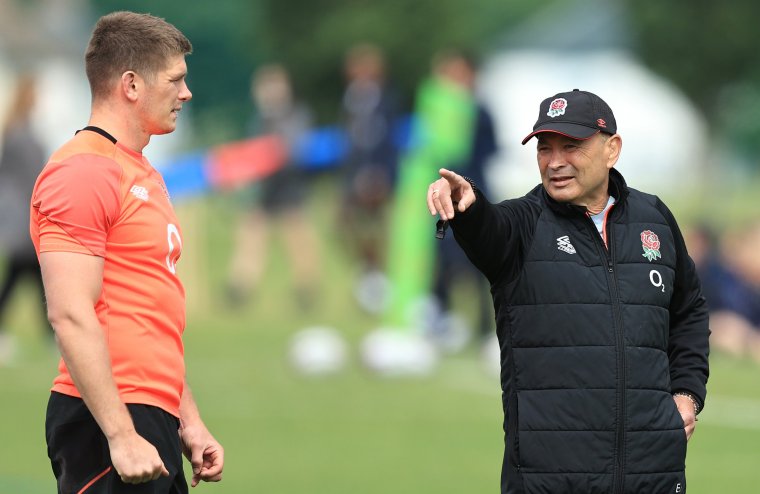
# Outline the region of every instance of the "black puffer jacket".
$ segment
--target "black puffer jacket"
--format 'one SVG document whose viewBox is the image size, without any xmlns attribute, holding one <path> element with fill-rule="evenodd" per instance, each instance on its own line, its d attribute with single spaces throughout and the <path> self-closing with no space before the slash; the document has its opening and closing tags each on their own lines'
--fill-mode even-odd
<svg viewBox="0 0 760 494">
<path fill-rule="evenodd" d="M 506 447 L 502 473 L 502 493 L 592 494 L 596 493 L 677 494 L 685 493 L 686 436 L 671 393 L 685 390 L 704 403 L 708 373 L 708 315 L 695 270 L 673 215 L 657 197 L 627 188 L 622 176 L 613 169 L 610 176 L 610 193 L 618 199 L 606 218 L 607 247 L 584 209 L 553 201 L 540 185 L 525 197 L 492 205 L 479 193 L 475 204 L 452 220 L 454 235 L 471 260 L 489 279 L 494 300 L 501 353 L 505 440 Z"/>
</svg>

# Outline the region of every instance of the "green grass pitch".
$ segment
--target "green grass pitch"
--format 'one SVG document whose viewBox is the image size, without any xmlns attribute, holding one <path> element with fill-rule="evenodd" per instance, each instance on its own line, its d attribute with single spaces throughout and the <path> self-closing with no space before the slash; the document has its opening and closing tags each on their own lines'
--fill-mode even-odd
<svg viewBox="0 0 760 494">
<path fill-rule="evenodd" d="M 438 372 L 429 378 L 383 379 L 369 374 L 359 365 L 356 349 L 361 336 L 376 323 L 357 309 L 351 297 L 352 266 L 345 261 L 347 255 L 335 242 L 324 245 L 323 278 L 331 281 L 311 313 L 302 313 L 288 293 L 286 261 L 280 248 L 274 248 L 265 290 L 258 291 L 256 301 L 237 312 L 226 308 L 222 297 L 223 261 L 229 254 L 229 222 L 217 220 L 227 205 L 221 200 L 206 205 L 189 204 L 178 207 L 186 238 L 184 260 L 179 266 L 187 285 L 190 308 L 186 338 L 187 373 L 207 425 L 226 448 L 225 478 L 220 486 L 200 485 L 202 492 L 238 493 L 425 494 L 498 493 L 502 449 L 501 404 L 497 379 L 483 370 L 477 347 L 444 359 Z M 720 492 L 757 492 L 760 479 L 760 366 L 747 361 L 733 360 L 713 354 L 708 403 L 689 446 L 687 465 L 689 494 L 714 494 Z M 56 369 L 53 351 L 40 335 L 38 317 L 31 303 L 19 297 L 6 323 L 18 337 L 23 353 L 17 366 L 0 370 L 0 493 L 33 494 L 55 492 L 54 481 L 46 455 L 43 428 L 47 392 Z M 286 365 L 287 344 L 294 331 L 311 324 L 332 325 L 344 333 L 353 351 L 347 370 L 337 376 L 307 379 L 297 375 Z M 323 225 L 331 211 L 318 209 L 313 212 Z"/>
</svg>

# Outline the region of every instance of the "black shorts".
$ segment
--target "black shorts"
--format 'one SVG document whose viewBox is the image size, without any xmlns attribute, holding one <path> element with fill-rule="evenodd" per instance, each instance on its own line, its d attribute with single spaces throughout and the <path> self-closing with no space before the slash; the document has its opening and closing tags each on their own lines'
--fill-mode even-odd
<svg viewBox="0 0 760 494">
<path fill-rule="evenodd" d="M 48 405 L 46 419 L 46 437 L 49 456 L 60 494 L 186 494 L 188 489 L 183 470 L 183 462 L 178 433 L 179 422 L 177 418 L 161 409 L 153 406 L 134 404 L 127 405 L 137 432 L 156 447 L 163 462 L 170 475 L 144 484 L 124 484 L 111 463 L 107 439 L 81 399 L 52 391 Z"/>
</svg>

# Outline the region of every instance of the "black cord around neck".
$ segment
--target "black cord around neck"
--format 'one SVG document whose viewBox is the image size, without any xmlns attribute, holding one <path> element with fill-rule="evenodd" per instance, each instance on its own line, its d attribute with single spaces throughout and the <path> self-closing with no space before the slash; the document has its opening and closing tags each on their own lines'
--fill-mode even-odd
<svg viewBox="0 0 760 494">
<path fill-rule="evenodd" d="M 109 133 L 101 128 L 96 126 L 87 126 L 82 129 L 76 132 L 77 133 L 84 131 L 91 131 L 101 135 L 109 140 L 114 144 L 116 144 L 118 140 Z"/>
</svg>

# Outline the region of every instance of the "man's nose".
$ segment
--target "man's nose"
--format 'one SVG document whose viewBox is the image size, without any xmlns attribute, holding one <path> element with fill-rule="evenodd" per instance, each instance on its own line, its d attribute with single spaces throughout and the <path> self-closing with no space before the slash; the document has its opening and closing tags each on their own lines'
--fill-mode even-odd
<svg viewBox="0 0 760 494">
<path fill-rule="evenodd" d="M 564 153 L 561 152 L 561 150 L 556 150 L 551 153 L 549 160 L 548 166 L 553 169 L 559 168 L 567 162 L 564 158 Z"/>
<path fill-rule="evenodd" d="M 192 94 L 188 87 L 186 83 L 184 83 L 182 89 L 179 94 L 179 99 L 183 101 L 188 101 L 192 99 Z"/>
</svg>

